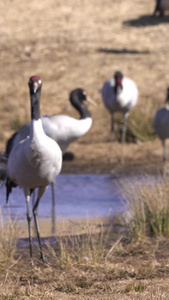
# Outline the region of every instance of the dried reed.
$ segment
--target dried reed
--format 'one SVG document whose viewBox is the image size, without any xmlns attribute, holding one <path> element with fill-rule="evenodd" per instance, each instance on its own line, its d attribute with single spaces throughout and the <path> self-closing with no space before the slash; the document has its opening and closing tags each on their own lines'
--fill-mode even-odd
<svg viewBox="0 0 169 300">
<path fill-rule="evenodd" d="M 124 221 L 128 223 L 127 224 L 132 238 L 142 238 L 148 235 L 163 236 L 169 236 L 169 190 L 168 179 L 165 177 L 158 176 L 155 178 L 153 178 L 146 176 L 142 179 L 132 179 L 123 183 L 122 191 L 123 189 L 124 198 L 126 199 L 128 214 L 129 217 Z"/>
</svg>

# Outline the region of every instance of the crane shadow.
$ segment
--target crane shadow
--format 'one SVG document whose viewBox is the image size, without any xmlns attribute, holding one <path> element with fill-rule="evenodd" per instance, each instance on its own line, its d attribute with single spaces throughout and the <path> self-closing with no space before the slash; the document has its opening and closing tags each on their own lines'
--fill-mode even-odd
<svg viewBox="0 0 169 300">
<path fill-rule="evenodd" d="M 125 54 L 148 54 L 151 52 L 147 50 L 140 51 L 132 49 L 128 49 L 124 48 L 120 49 L 114 49 L 102 48 L 98 48 L 98 50 L 96 51 L 105 53 L 110 54 L 118 54 L 116 55 Z"/>
<path fill-rule="evenodd" d="M 128 26 L 138 27 L 153 26 L 158 25 L 164 23 L 169 23 L 169 15 L 161 16 L 145 15 L 136 19 L 132 19 L 124 21 L 123 24 L 123 25 Z"/>
</svg>

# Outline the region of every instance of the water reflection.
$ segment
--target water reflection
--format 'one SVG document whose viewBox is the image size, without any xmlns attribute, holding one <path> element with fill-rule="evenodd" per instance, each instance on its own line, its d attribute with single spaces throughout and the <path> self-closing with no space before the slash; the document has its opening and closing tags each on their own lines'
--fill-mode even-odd
<svg viewBox="0 0 169 300">
<path fill-rule="evenodd" d="M 56 213 L 57 217 L 68 218 L 95 217 L 112 215 L 123 212 L 124 210 L 123 198 L 116 184 L 117 178 L 107 175 L 93 175 L 61 175 L 57 177 L 55 188 L 56 194 Z M 3 216 L 10 214 L 12 218 L 25 219 L 26 211 L 26 201 L 22 189 L 18 188 L 15 188 L 10 196 L 8 205 L 5 204 L 5 198 L 6 190 L 5 192 L 5 186 L 1 188 L 0 206 L 1 205 Z M 51 207 L 52 203 L 51 198 L 51 189 L 50 185 L 41 199 L 38 210 L 39 218 L 51 218 Z"/>
</svg>

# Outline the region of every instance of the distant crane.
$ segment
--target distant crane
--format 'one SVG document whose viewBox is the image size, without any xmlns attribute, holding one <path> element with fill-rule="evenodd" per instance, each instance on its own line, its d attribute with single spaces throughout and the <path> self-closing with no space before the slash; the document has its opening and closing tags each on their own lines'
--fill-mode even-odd
<svg viewBox="0 0 169 300">
<path fill-rule="evenodd" d="M 156 16 L 158 14 L 161 16 L 163 16 L 165 11 L 168 10 L 169 10 L 169 0 L 156 0 L 156 5 L 155 10 L 153 15 Z"/>
<path fill-rule="evenodd" d="M 36 201 L 33 207 L 33 214 L 35 223 L 35 227 L 39 244 L 41 259 L 46 263 L 46 259 L 43 253 L 37 219 L 37 211 L 40 200 L 48 185 L 55 182 L 56 176 L 60 173 L 62 164 L 62 153 L 60 148 L 56 142 L 45 134 L 42 125 L 42 121 L 40 117 L 40 96 L 42 83 L 40 77 L 36 76 L 31 76 L 29 82 L 31 106 L 30 136 L 14 145 L 9 155 L 7 165 L 7 170 L 6 189 L 7 193 L 6 198 L 7 202 L 13 187 L 18 186 L 24 189 L 23 190 L 26 198 L 27 210 L 27 217 L 29 236 L 29 242 L 31 263 L 33 266 L 32 251 L 31 217 L 29 204 L 31 193 L 35 188 L 38 188 L 38 193 Z"/>
<path fill-rule="evenodd" d="M 114 77 L 111 78 L 105 82 L 101 90 L 102 98 L 104 104 L 108 111 L 110 112 L 111 116 L 111 148 L 110 161 L 112 155 L 114 135 L 114 113 L 118 112 L 122 112 L 124 116 L 124 121 L 122 131 L 122 137 L 121 144 L 122 142 L 121 153 L 121 163 L 125 162 L 124 161 L 124 145 L 126 138 L 126 132 L 127 120 L 129 113 L 136 104 L 138 100 L 138 89 L 134 81 L 131 79 L 127 77 L 123 76 L 122 72 L 119 71 L 115 72 Z"/>
<path fill-rule="evenodd" d="M 92 118 L 90 113 L 86 105 L 85 106 L 85 101 L 91 103 L 95 105 L 95 103 L 87 94 L 86 90 L 81 88 L 77 88 L 71 91 L 69 100 L 73 107 L 76 108 L 80 116 L 80 120 L 64 114 L 55 114 L 50 116 L 46 115 L 41 117 L 43 128 L 45 133 L 50 137 L 57 142 L 61 149 L 64 154 L 71 143 L 77 139 L 83 136 L 88 132 L 91 127 L 92 123 Z M 31 123 L 29 122 L 24 125 L 18 132 L 15 132 L 7 142 L 6 147 L 6 155 L 9 155 L 14 145 L 15 145 L 20 141 L 24 139 L 30 135 L 30 127 Z M 52 182 L 52 233 L 55 233 L 55 196 L 54 185 Z"/>
<path fill-rule="evenodd" d="M 167 88 L 167 96 L 165 102 L 165 106 L 157 110 L 157 111 L 154 118 L 153 125 L 156 133 L 159 137 L 162 143 L 163 151 L 163 158 L 164 166 L 167 159 L 166 148 L 166 139 L 168 139 L 169 137 L 169 88 Z"/>
</svg>

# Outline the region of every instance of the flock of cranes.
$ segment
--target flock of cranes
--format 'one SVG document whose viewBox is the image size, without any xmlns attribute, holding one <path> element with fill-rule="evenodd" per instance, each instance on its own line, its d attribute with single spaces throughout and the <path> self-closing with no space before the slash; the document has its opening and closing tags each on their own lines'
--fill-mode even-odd
<svg viewBox="0 0 169 300">
<path fill-rule="evenodd" d="M 40 98 L 42 83 L 40 77 L 36 76 L 31 76 L 28 85 L 29 85 L 31 108 L 31 121 L 25 125 L 8 140 L 6 150 L 7 159 L 6 180 L 6 200 L 8 201 L 9 196 L 12 191 L 12 188 L 18 186 L 22 188 L 26 199 L 28 228 L 31 265 L 33 265 L 32 250 L 31 215 L 29 206 L 31 195 L 37 187 L 38 191 L 33 206 L 33 214 L 40 252 L 40 257 L 45 263 L 47 261 L 43 253 L 38 224 L 37 217 L 37 211 L 40 200 L 48 185 L 52 184 L 52 195 L 53 211 L 55 202 L 54 191 L 54 185 L 56 177 L 60 173 L 62 166 L 62 157 L 71 142 L 87 133 L 91 127 L 92 123 L 91 115 L 85 103 L 88 101 L 94 103 L 88 96 L 86 91 L 80 88 L 73 90 L 70 94 L 70 102 L 78 111 L 80 115 L 80 119 L 75 119 L 70 116 L 62 114 L 40 117 Z M 134 81 L 129 78 L 124 76 L 121 71 L 117 71 L 112 78 L 106 81 L 100 91 L 104 105 L 111 114 L 111 123 L 112 135 L 114 131 L 114 113 L 119 111 L 123 113 L 124 117 L 124 121 L 122 135 L 122 139 L 121 164 L 124 160 L 123 149 L 125 141 L 126 124 L 129 113 L 136 104 L 138 99 L 138 89 Z M 165 163 L 166 159 L 165 141 L 169 136 L 169 87 L 167 91 L 166 105 L 157 111 L 154 120 L 154 127 L 157 134 L 162 142 L 164 151 L 163 158 Z"/>
<path fill-rule="evenodd" d="M 31 222 L 32 218 L 30 210 L 30 202 L 31 194 L 37 189 L 37 197 L 34 202 L 33 207 L 33 215 L 39 246 L 41 260 L 47 262 L 43 252 L 39 230 L 37 216 L 38 207 L 40 200 L 48 185 L 52 185 L 52 211 L 54 211 L 55 202 L 54 185 L 57 175 L 61 172 L 63 155 L 72 142 L 86 134 L 92 126 L 92 120 L 91 115 L 85 103 L 86 101 L 94 103 L 88 96 L 86 91 L 80 88 L 73 90 L 70 94 L 70 101 L 73 107 L 79 111 L 80 118 L 76 119 L 64 114 L 57 114 L 50 116 L 40 116 L 40 99 L 42 82 L 39 76 L 31 76 L 28 83 L 30 95 L 31 109 L 31 121 L 23 126 L 19 131 L 14 133 L 7 143 L 6 148 L 7 163 L 6 172 L 6 200 L 8 201 L 9 196 L 12 191 L 12 188 L 18 186 L 22 188 L 26 199 L 27 211 L 27 218 L 29 237 L 29 244 L 31 265 L 33 265 Z M 111 159 L 113 150 L 114 130 L 114 113 L 121 112 L 124 117 L 121 145 L 121 163 L 124 163 L 124 146 L 126 137 L 127 121 L 130 112 L 137 104 L 139 92 L 136 83 L 131 79 L 125 76 L 120 71 L 116 71 L 114 76 L 106 81 L 100 91 L 104 105 L 111 115 L 111 148 L 110 159 Z M 166 162 L 167 158 L 165 144 L 166 139 L 169 138 L 169 88 L 168 88 L 165 106 L 159 109 L 155 114 L 153 126 L 163 145 L 163 161 Z M 157 0 L 154 15 L 163 15 L 165 11 L 169 9 L 169 0 Z"/>
</svg>

